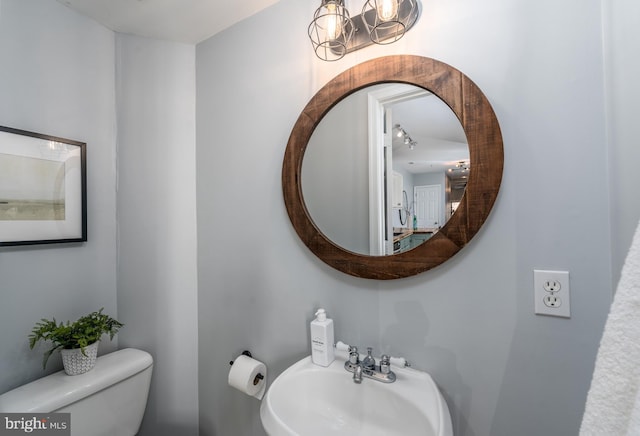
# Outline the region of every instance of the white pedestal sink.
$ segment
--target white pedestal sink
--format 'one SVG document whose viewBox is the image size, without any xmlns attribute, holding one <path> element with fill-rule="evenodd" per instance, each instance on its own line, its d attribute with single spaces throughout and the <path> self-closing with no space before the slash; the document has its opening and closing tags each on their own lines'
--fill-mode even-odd
<svg viewBox="0 0 640 436">
<path fill-rule="evenodd" d="M 413 369 L 391 367 L 398 379 L 393 383 L 383 383 L 370 379 L 363 379 L 361 384 L 353 383 L 352 374 L 344 369 L 345 358 L 338 358 L 327 368 L 312 364 L 310 357 L 306 357 L 285 370 L 270 386 L 262 403 L 260 413 L 264 429 L 271 436 L 356 436 L 360 435 L 373 436 L 453 436 L 451 418 L 447 405 L 430 375 Z"/>
</svg>

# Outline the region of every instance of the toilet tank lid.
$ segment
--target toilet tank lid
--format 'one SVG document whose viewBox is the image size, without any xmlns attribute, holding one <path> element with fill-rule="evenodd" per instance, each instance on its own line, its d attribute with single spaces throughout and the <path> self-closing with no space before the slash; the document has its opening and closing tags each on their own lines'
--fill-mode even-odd
<svg viewBox="0 0 640 436">
<path fill-rule="evenodd" d="M 127 348 L 98 357 L 95 367 L 90 371 L 84 374 L 73 376 L 68 376 L 62 371 L 49 375 L 17 388 L 4 394 L 0 395 L 0 412 L 11 413 L 45 413 L 52 412 L 93 394 L 132 376 L 152 366 L 154 358 L 148 353 L 139 349 Z"/>
</svg>

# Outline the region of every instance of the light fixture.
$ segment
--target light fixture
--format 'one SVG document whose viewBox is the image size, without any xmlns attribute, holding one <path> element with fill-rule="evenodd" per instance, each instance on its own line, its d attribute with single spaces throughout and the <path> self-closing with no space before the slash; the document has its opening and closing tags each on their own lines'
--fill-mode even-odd
<svg viewBox="0 0 640 436">
<path fill-rule="evenodd" d="M 406 133 L 401 127 L 400 124 L 395 124 L 394 128 L 396 131 L 396 135 L 399 139 L 400 138 L 407 134 Z"/>
<path fill-rule="evenodd" d="M 313 19 L 308 28 L 308 34 L 313 46 L 316 56 L 325 61 L 333 61 L 341 59 L 346 54 L 372 44 L 390 44 L 400 39 L 417 21 L 420 11 L 420 5 L 419 0 L 367 0 L 364 5 L 361 14 L 351 18 L 343 0 L 321 0 L 321 6 L 315 11 Z"/>
<path fill-rule="evenodd" d="M 353 35 L 354 27 L 348 11 L 344 6 L 343 0 L 322 0 L 321 5 L 314 13 L 314 17 L 308 29 L 308 34 L 313 46 L 316 56 L 326 61 L 332 61 L 340 59 L 347 53 L 347 47 Z"/>
<path fill-rule="evenodd" d="M 470 167 L 470 162 L 466 161 L 460 161 L 456 164 L 456 168 L 461 171 L 468 171 Z"/>
<path fill-rule="evenodd" d="M 390 44 L 400 39 L 417 18 L 418 14 L 418 7 L 417 0 L 368 0 L 364 5 L 361 15 L 367 31 L 372 42 L 378 44 Z"/>
<path fill-rule="evenodd" d="M 455 164 L 455 168 L 449 168 L 448 171 L 449 173 L 458 172 L 463 174 L 468 171 L 470 170 L 470 162 L 468 161 L 459 161 Z"/>
<path fill-rule="evenodd" d="M 398 138 L 402 138 L 403 143 L 408 146 L 410 150 L 414 150 L 416 145 L 417 145 L 417 142 L 413 140 L 409 134 L 402 128 L 400 124 L 395 124 L 393 129 L 395 130 L 395 136 Z"/>
</svg>

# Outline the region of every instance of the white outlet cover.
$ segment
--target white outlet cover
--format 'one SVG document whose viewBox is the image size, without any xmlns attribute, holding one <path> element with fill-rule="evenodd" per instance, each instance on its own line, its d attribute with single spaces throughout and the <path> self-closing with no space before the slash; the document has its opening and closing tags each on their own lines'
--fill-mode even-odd
<svg viewBox="0 0 640 436">
<path fill-rule="evenodd" d="M 569 272 L 565 271 L 534 270 L 534 308 L 536 314 L 570 318 L 570 295 Z M 555 305 L 551 305 L 545 304 L 545 300 L 554 297 Z M 555 292 L 550 292 L 549 289 L 557 289 L 559 284 L 559 290 Z M 549 287 L 549 282 L 554 283 L 554 286 Z"/>
</svg>

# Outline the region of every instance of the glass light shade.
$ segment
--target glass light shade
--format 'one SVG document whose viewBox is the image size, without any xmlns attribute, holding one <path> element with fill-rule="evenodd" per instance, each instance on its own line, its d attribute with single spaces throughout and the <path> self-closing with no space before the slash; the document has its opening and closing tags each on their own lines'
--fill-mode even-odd
<svg viewBox="0 0 640 436">
<path fill-rule="evenodd" d="M 315 53 L 321 60 L 332 61 L 337 60 L 343 57 L 347 51 L 347 46 L 353 34 L 354 27 L 348 12 L 343 3 L 343 0 L 322 0 L 321 6 L 315 11 L 313 19 L 308 28 L 308 34 L 314 48 Z"/>
<path fill-rule="evenodd" d="M 418 12 L 417 0 L 368 0 L 364 5 L 362 11 L 362 17 L 367 31 L 372 41 L 377 44 L 390 44 L 400 39 L 417 18 Z"/>
</svg>

